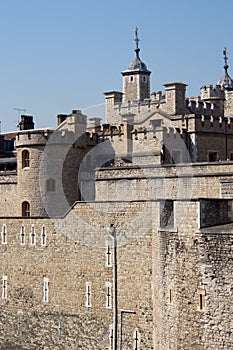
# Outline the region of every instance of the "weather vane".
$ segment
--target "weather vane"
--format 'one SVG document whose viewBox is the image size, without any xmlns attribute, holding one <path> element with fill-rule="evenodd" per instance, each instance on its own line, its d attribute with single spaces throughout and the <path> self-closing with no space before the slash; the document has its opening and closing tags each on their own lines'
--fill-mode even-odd
<svg viewBox="0 0 233 350">
<path fill-rule="evenodd" d="M 224 58 L 225 64 L 226 66 L 227 64 L 228 57 L 227 54 L 227 48 L 225 47 L 223 51 Z"/>
<path fill-rule="evenodd" d="M 136 49 L 137 49 L 140 47 L 138 46 L 139 44 L 140 39 L 138 37 L 138 27 L 136 27 L 135 30 L 135 39 L 134 39 L 136 43 Z"/>
</svg>

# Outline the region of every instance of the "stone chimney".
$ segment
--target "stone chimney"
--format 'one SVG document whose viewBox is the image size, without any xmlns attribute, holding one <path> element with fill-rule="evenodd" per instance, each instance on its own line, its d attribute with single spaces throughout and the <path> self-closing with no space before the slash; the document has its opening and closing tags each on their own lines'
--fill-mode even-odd
<svg viewBox="0 0 233 350">
<path fill-rule="evenodd" d="M 20 120 L 19 126 L 20 130 L 29 130 L 34 129 L 34 127 L 33 116 L 21 115 L 21 122 Z"/>
<path fill-rule="evenodd" d="M 165 98 L 166 102 L 165 106 L 164 106 L 167 113 L 173 115 L 181 115 L 185 113 L 186 105 L 186 99 L 185 95 L 186 91 L 186 84 L 177 82 L 172 82 L 174 83 L 170 83 L 164 84 L 165 88 Z"/>
</svg>

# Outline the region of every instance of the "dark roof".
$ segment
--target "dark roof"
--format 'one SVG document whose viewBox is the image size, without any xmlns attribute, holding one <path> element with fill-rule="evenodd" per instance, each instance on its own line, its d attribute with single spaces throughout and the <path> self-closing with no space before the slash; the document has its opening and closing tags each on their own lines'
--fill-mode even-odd
<svg viewBox="0 0 233 350">
<path fill-rule="evenodd" d="M 229 76 L 230 75 L 226 72 L 222 78 L 218 81 L 218 85 L 219 85 L 225 89 L 226 90 L 233 90 L 233 79 Z"/>
</svg>

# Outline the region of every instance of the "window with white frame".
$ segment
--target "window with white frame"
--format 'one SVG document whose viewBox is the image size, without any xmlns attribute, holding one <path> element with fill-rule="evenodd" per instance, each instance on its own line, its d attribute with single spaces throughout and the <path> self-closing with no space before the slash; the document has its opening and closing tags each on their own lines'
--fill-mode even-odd
<svg viewBox="0 0 233 350">
<path fill-rule="evenodd" d="M 60 316 L 60 319 L 58 321 L 58 333 L 59 337 L 62 336 L 62 319 Z"/>
<path fill-rule="evenodd" d="M 24 225 L 22 225 L 20 231 L 20 243 L 21 245 L 25 245 L 25 229 Z"/>
<path fill-rule="evenodd" d="M 49 279 L 46 277 L 44 277 L 43 280 L 43 302 L 48 302 L 49 298 Z"/>
<path fill-rule="evenodd" d="M 86 301 L 85 303 L 86 307 L 91 307 L 91 282 L 86 282 Z"/>
<path fill-rule="evenodd" d="M 108 241 L 106 244 L 106 267 L 112 267 L 112 248 L 110 243 Z"/>
<path fill-rule="evenodd" d="M 41 244 L 42 246 L 46 246 L 46 237 L 47 239 L 46 234 L 46 229 L 44 225 L 42 226 L 41 235 Z"/>
<path fill-rule="evenodd" d="M 7 228 L 5 224 L 3 224 L 2 229 L 2 244 L 7 244 Z"/>
<path fill-rule="evenodd" d="M 140 334 L 138 329 L 136 328 L 133 335 L 134 345 L 133 349 L 136 350 L 140 350 Z"/>
<path fill-rule="evenodd" d="M 111 323 L 109 326 L 109 350 L 112 350 L 113 348 L 113 326 Z"/>
<path fill-rule="evenodd" d="M 111 309 L 112 307 L 112 284 L 111 282 L 107 282 L 105 283 L 106 291 L 106 308 Z"/>
<path fill-rule="evenodd" d="M 5 275 L 3 275 L 2 280 L 2 299 L 7 299 L 7 276 Z"/>
<path fill-rule="evenodd" d="M 36 244 L 36 240 L 35 229 L 34 225 L 31 226 L 30 237 L 30 243 L 31 245 L 35 245 Z"/>
</svg>

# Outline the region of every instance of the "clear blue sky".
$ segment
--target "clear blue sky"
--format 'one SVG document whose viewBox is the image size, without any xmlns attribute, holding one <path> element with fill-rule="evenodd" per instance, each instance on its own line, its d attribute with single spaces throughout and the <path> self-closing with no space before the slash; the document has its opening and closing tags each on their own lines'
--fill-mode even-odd
<svg viewBox="0 0 233 350">
<path fill-rule="evenodd" d="M 127 68 L 134 57 L 134 29 L 138 25 L 142 59 L 152 72 L 151 91 L 163 90 L 163 84 L 172 81 L 180 81 L 188 84 L 187 96 L 199 95 L 200 87 L 205 84 L 215 84 L 223 74 L 222 49 L 227 46 L 229 53 L 229 73 L 233 77 L 233 0 L 203 0 L 169 0 L 165 1 L 149 0 L 144 1 L 78 0 L 0 0 L 0 41 L 1 45 L 0 64 L 0 116 L 2 132 L 16 130 L 17 120 L 17 112 L 12 108 L 26 108 L 26 114 L 35 116 L 36 128 L 54 126 L 56 122 L 56 115 L 60 113 L 70 113 L 72 109 L 84 109 L 93 105 L 104 104 L 103 92 L 110 90 L 122 90 L 121 71 Z M 97 109 L 93 114 L 100 114 Z"/>
</svg>

